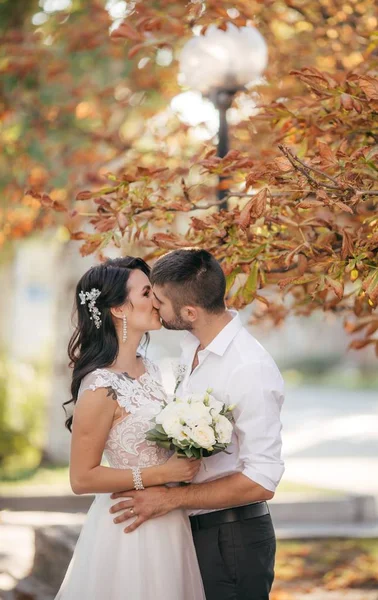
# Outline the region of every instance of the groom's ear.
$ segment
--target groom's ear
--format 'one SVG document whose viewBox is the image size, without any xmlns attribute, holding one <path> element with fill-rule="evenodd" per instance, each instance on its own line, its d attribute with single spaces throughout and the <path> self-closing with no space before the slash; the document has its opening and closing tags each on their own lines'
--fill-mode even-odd
<svg viewBox="0 0 378 600">
<path fill-rule="evenodd" d="M 194 322 L 198 319 L 198 310 L 196 307 L 192 306 L 183 306 L 181 310 L 181 317 L 184 319 L 193 323 Z"/>
</svg>

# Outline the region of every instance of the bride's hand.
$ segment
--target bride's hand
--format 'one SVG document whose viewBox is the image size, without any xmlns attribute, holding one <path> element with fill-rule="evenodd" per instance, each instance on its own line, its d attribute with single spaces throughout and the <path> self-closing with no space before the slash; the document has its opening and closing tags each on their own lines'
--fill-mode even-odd
<svg viewBox="0 0 378 600">
<path fill-rule="evenodd" d="M 165 483 L 188 482 L 192 481 L 200 469 L 201 464 L 201 460 L 195 459 L 181 458 L 175 453 L 163 466 L 166 480 Z"/>
</svg>

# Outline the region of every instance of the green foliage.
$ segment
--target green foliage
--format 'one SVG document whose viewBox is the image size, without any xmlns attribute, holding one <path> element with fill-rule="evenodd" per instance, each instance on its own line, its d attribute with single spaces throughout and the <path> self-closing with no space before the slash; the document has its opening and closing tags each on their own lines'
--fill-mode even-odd
<svg viewBox="0 0 378 600">
<path fill-rule="evenodd" d="M 4 478 L 21 462 L 24 468 L 35 466 L 40 461 L 43 436 L 45 413 L 46 381 L 45 370 L 42 366 L 35 367 L 23 364 L 15 364 L 3 358 L 0 368 L 0 427 L 1 431 L 0 444 L 0 469 Z"/>
<path fill-rule="evenodd" d="M 26 487 L 34 489 L 38 488 L 42 492 L 43 489 L 47 489 L 51 492 L 51 487 L 56 486 L 69 489 L 69 471 L 68 467 L 59 467 L 51 465 L 42 467 L 40 466 L 26 467 L 22 465 L 24 461 L 14 461 L 15 464 L 13 470 L 0 470 L 1 478 L 0 488 L 2 493 L 11 495 L 21 493 L 23 493 Z"/>
</svg>

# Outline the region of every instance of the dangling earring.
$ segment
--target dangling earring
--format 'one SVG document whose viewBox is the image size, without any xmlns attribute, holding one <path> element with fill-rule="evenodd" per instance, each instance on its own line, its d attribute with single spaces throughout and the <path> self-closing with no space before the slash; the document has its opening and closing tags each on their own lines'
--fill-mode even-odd
<svg viewBox="0 0 378 600">
<path fill-rule="evenodd" d="M 127 339 L 127 322 L 126 315 L 123 315 L 123 334 L 122 339 L 123 343 L 125 343 Z"/>
</svg>

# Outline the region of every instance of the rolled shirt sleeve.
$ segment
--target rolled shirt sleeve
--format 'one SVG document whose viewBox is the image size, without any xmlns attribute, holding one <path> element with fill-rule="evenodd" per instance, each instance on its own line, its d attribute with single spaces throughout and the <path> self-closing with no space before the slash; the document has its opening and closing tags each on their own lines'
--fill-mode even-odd
<svg viewBox="0 0 378 600">
<path fill-rule="evenodd" d="M 283 380 L 279 371 L 273 360 L 267 359 L 254 362 L 248 362 L 235 369 L 229 381 L 227 396 L 230 404 L 236 405 L 233 411 L 235 422 L 235 433 L 238 437 L 239 447 L 239 457 L 241 462 L 243 474 L 269 491 L 274 492 L 284 472 L 284 465 L 281 455 L 282 446 L 280 413 L 284 398 L 284 387 Z"/>
</svg>

